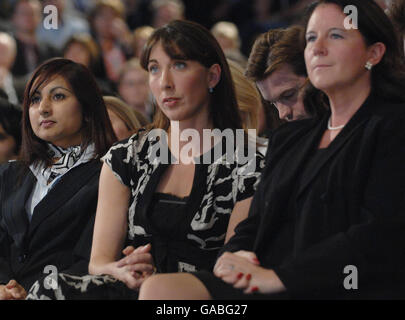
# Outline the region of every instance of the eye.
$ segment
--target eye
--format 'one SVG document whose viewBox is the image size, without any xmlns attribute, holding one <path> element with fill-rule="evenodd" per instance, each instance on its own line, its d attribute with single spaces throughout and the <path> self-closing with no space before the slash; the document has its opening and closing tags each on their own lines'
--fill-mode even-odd
<svg viewBox="0 0 405 320">
<path fill-rule="evenodd" d="M 150 65 L 148 69 L 149 73 L 153 74 L 157 73 L 158 69 L 158 66 L 156 65 Z"/>
<path fill-rule="evenodd" d="M 343 39 L 343 36 L 337 33 L 332 33 L 331 36 L 332 39 Z"/>
<path fill-rule="evenodd" d="M 298 90 L 296 89 L 292 89 L 287 91 L 282 95 L 282 99 L 287 99 L 285 100 L 291 99 L 295 96 Z"/>
<path fill-rule="evenodd" d="M 316 38 L 315 35 L 307 35 L 306 38 L 307 43 L 308 42 L 312 42 L 315 41 Z"/>
<path fill-rule="evenodd" d="M 36 104 L 40 102 L 40 97 L 39 95 L 35 95 L 33 96 L 32 96 L 30 101 L 30 105 L 32 105 Z"/>
<path fill-rule="evenodd" d="M 184 69 L 186 67 L 186 63 L 181 61 L 178 61 L 174 63 L 174 68 L 180 70 Z"/>
<path fill-rule="evenodd" d="M 66 95 L 65 97 L 65 94 L 61 93 L 56 93 L 53 95 L 53 99 L 56 100 L 56 101 L 65 99 Z"/>
</svg>

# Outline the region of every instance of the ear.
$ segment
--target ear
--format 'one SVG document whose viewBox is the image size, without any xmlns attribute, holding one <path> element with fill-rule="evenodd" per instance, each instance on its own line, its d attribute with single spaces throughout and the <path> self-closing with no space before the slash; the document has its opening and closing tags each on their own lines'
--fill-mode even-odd
<svg viewBox="0 0 405 320">
<path fill-rule="evenodd" d="M 209 68 L 208 73 L 208 87 L 211 88 L 215 88 L 215 87 L 218 83 L 220 81 L 221 75 L 221 68 L 219 64 L 214 64 Z"/>
<path fill-rule="evenodd" d="M 378 43 L 375 43 L 368 48 L 369 54 L 369 58 L 367 61 L 371 62 L 374 66 L 376 65 L 380 62 L 384 55 L 385 54 L 386 48 L 385 44 L 381 42 L 376 42 Z"/>
</svg>

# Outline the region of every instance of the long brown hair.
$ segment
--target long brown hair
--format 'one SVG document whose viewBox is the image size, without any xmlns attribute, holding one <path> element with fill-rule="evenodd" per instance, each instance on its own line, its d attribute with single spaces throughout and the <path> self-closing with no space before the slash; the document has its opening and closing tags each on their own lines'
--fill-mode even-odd
<svg viewBox="0 0 405 320">
<path fill-rule="evenodd" d="M 84 66 L 67 59 L 59 58 L 55 58 L 45 62 L 37 67 L 27 84 L 24 94 L 23 107 L 22 132 L 22 144 L 20 158 L 27 166 L 38 161 L 43 161 L 49 166 L 52 160 L 49 156 L 47 150 L 47 142 L 41 139 L 35 135 L 32 129 L 29 117 L 29 109 L 31 104 L 32 96 L 39 87 L 49 82 L 57 76 L 61 76 L 71 87 L 82 108 L 83 118 L 83 137 L 82 146 L 85 147 L 90 143 L 94 142 L 96 154 L 100 157 L 104 155 L 112 144 L 116 139 L 101 93 L 90 71 Z"/>
<path fill-rule="evenodd" d="M 217 63 L 221 69 L 221 78 L 211 95 L 210 114 L 215 128 L 222 130 L 227 128 L 234 129 L 242 128 L 242 122 L 239 114 L 233 82 L 228 64 L 223 52 L 217 41 L 209 31 L 209 30 L 197 23 L 184 20 L 175 20 L 162 27 L 155 30 L 144 47 L 141 57 L 141 64 L 144 69 L 147 70 L 150 54 L 153 47 L 160 42 L 167 55 L 172 58 L 180 58 L 184 60 L 192 60 L 201 63 L 204 67 L 208 68 Z M 158 106 L 155 105 L 156 112 L 151 127 L 167 130 L 169 126 L 169 120 L 163 113 Z"/>
</svg>

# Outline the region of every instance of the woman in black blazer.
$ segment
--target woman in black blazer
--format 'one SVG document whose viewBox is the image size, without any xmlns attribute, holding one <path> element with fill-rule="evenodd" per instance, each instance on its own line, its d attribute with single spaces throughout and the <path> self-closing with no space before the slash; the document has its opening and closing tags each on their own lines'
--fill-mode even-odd
<svg viewBox="0 0 405 320">
<path fill-rule="evenodd" d="M 23 131 L 20 161 L 10 162 L 1 170 L 0 185 L 0 299 L 23 299 L 33 282 L 49 273 L 68 269 L 74 272 L 86 272 L 90 251 L 101 164 L 98 158 L 104 154 L 116 139 L 100 92 L 90 72 L 83 66 L 66 59 L 52 59 L 39 66 L 28 83 L 25 92 L 23 107 L 22 131 Z"/>
<path fill-rule="evenodd" d="M 233 237 L 225 246 L 212 274 L 207 272 L 183 275 L 175 274 L 157 275 L 146 280 L 141 288 L 140 299 L 258 299 L 265 298 L 318 299 L 385 299 L 405 297 L 405 98 L 405 69 L 400 45 L 392 25 L 382 10 L 372 1 L 348 0 L 325 0 L 315 4 L 310 8 L 306 30 L 305 58 L 309 77 L 313 85 L 329 96 L 330 112 L 325 117 L 294 122 L 285 125 L 275 132 L 270 141 L 265 170 L 259 187 L 254 197 L 248 219 L 239 224 Z"/>
</svg>

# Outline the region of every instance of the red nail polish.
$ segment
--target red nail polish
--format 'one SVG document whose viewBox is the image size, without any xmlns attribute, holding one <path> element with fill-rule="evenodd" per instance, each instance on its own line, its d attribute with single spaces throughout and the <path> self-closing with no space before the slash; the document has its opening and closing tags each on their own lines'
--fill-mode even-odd
<svg viewBox="0 0 405 320">
<path fill-rule="evenodd" d="M 260 262 L 257 258 L 253 258 L 254 262 L 258 264 L 260 264 Z"/>
<path fill-rule="evenodd" d="M 249 281 L 251 278 L 252 277 L 251 274 L 247 274 L 246 277 L 247 280 Z"/>
<path fill-rule="evenodd" d="M 242 273 L 240 273 L 237 275 L 237 279 L 241 279 L 242 278 L 244 274 Z"/>
<path fill-rule="evenodd" d="M 257 286 L 255 286 L 251 288 L 251 292 L 257 292 L 259 290 Z"/>
</svg>

